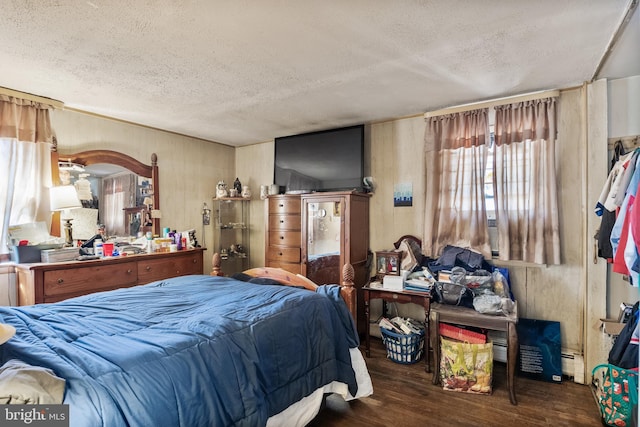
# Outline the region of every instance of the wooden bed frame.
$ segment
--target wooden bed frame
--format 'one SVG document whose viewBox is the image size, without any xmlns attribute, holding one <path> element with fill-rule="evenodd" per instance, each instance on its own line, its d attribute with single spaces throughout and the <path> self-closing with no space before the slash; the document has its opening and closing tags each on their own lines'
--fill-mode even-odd
<svg viewBox="0 0 640 427">
<path fill-rule="evenodd" d="M 264 278 L 270 278 L 288 286 L 301 286 L 309 290 L 314 291 L 320 286 L 307 278 L 299 274 L 292 273 L 280 268 L 268 267 L 259 267 L 250 269 L 242 272 L 253 277 Z M 354 267 L 350 264 L 344 264 L 342 271 L 341 295 L 345 302 L 355 322 L 357 322 L 356 301 L 356 291 L 354 283 Z M 212 270 L 210 275 L 215 276 L 222 276 L 221 267 L 221 256 L 216 251 L 212 258 Z"/>
</svg>

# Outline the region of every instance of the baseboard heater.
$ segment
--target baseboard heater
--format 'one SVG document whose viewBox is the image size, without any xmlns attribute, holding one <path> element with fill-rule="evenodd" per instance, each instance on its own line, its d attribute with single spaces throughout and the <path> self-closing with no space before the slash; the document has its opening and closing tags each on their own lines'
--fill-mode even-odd
<svg viewBox="0 0 640 427">
<path fill-rule="evenodd" d="M 561 349 L 561 355 L 562 371 L 564 376 L 577 383 L 584 384 L 584 360 L 583 355 L 566 349 Z M 494 360 L 500 362 L 506 363 L 507 359 L 507 343 L 505 334 L 495 331 L 489 331 L 489 337 L 493 344 Z"/>
</svg>

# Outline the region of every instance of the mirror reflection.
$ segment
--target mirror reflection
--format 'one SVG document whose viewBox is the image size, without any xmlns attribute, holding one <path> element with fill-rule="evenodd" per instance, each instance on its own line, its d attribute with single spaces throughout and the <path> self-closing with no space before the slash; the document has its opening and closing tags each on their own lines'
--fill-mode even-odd
<svg viewBox="0 0 640 427">
<path fill-rule="evenodd" d="M 339 212 L 339 202 L 328 201 L 324 202 L 309 203 L 307 211 L 307 240 L 306 244 L 307 258 L 306 277 L 319 284 L 334 283 L 339 283 L 341 270 L 340 266 L 341 234 L 341 224 Z"/>
<path fill-rule="evenodd" d="M 86 166 L 60 161 L 59 166 L 60 179 L 62 185 L 74 184 L 83 207 L 72 211 L 74 219 L 73 223 L 74 237 L 81 240 L 85 240 L 94 236 L 100 227 L 104 226 L 106 236 L 128 236 L 139 237 L 148 231 L 152 231 L 153 187 L 151 178 L 139 176 L 121 166 L 110 164 L 93 164 Z"/>
</svg>

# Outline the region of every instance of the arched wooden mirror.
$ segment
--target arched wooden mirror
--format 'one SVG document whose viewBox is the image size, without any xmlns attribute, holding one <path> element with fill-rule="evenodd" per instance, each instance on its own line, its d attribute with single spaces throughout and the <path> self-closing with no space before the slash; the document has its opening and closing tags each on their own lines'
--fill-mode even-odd
<svg viewBox="0 0 640 427">
<path fill-rule="evenodd" d="M 54 163 L 57 167 L 61 184 L 71 184 L 75 185 L 84 208 L 77 213 L 92 217 L 83 221 L 104 224 L 108 235 L 135 236 L 150 230 L 154 235 L 160 234 L 160 213 L 157 157 L 155 153 L 151 155 L 151 165 L 145 164 L 125 154 L 109 150 L 91 150 L 72 154 L 57 153 L 57 159 Z M 92 234 L 97 230 L 94 226 Z"/>
</svg>

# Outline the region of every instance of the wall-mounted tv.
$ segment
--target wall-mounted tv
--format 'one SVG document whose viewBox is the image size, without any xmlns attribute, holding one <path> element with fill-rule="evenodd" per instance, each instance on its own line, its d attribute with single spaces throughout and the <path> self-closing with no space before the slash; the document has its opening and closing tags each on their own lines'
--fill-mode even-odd
<svg viewBox="0 0 640 427">
<path fill-rule="evenodd" d="M 275 138 L 275 154 L 274 183 L 280 186 L 280 193 L 302 193 L 318 191 L 362 190 L 364 173 L 364 125 L 358 125 L 349 127 Z"/>
</svg>

